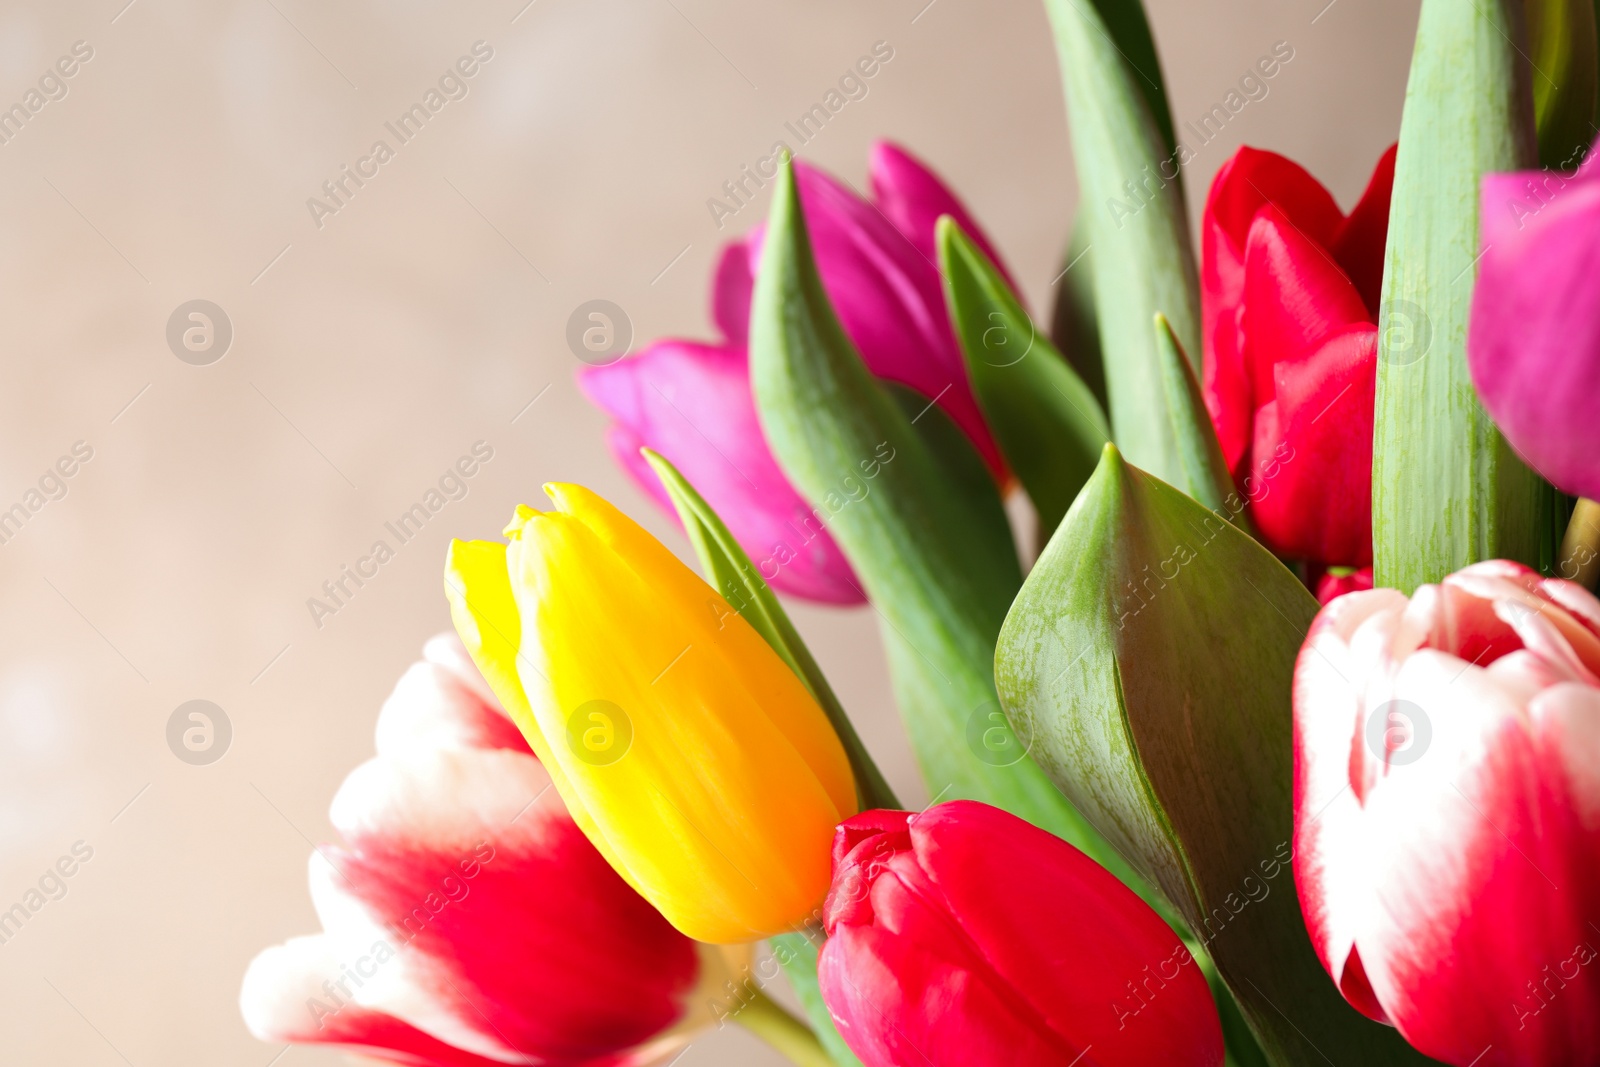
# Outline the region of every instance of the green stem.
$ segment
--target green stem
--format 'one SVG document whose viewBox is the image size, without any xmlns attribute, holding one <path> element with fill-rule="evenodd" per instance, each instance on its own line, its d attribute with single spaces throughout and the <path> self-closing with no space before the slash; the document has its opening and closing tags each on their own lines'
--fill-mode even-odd
<svg viewBox="0 0 1600 1067">
<path fill-rule="evenodd" d="M 1559 576 L 1579 583 L 1593 590 L 1600 575 L 1600 503 L 1587 499 L 1579 499 L 1574 508 L 1561 546 Z"/>
<path fill-rule="evenodd" d="M 807 1025 L 758 990 L 753 992 L 753 996 L 735 1016 L 735 1020 L 799 1067 L 837 1067 L 812 1031 Z"/>
</svg>

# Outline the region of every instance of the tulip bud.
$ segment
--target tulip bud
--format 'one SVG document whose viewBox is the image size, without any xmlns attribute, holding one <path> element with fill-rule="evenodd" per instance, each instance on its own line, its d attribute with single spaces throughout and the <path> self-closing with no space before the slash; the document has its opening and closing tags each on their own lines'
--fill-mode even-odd
<svg viewBox="0 0 1600 1067">
<path fill-rule="evenodd" d="M 623 877 L 689 936 L 715 943 L 750 941 L 793 928 L 813 916 L 828 886 L 827 851 L 835 823 L 857 811 L 855 785 L 844 749 L 822 710 L 796 675 L 734 609 L 648 533 L 590 490 L 571 485 L 549 485 L 555 510 L 543 513 L 522 506 L 506 531 L 510 544 L 453 542 L 445 576 L 453 617 L 467 647 L 550 773 L 574 818 Z"/>
<path fill-rule="evenodd" d="M 312 898 L 324 930 L 266 950 L 251 963 L 239 1000 L 247 1025 L 263 1041 L 336 1045 L 424 1067 L 512 1063 L 646 1063 L 674 1054 L 728 1010 L 721 999 L 749 959 L 746 949 L 699 946 L 678 932 L 618 877 L 580 832 L 549 787 L 549 778 L 451 635 L 429 641 L 424 660 L 407 670 L 378 717 L 378 756 L 352 772 L 334 798 L 330 816 L 343 844 L 321 848 L 311 860 Z"/>
<path fill-rule="evenodd" d="M 751 393 L 747 349 L 754 267 L 762 242 L 761 230 L 726 245 L 714 275 L 713 317 L 723 336 L 717 344 L 664 339 L 633 358 L 581 370 L 578 383 L 586 396 L 615 420 L 607 439 L 620 466 L 663 506 L 671 507 L 660 483 L 640 457 L 641 445 L 663 455 L 698 487 L 778 591 L 803 599 L 845 604 L 863 601 L 862 586 L 826 527 L 780 469 L 759 425 Z M 796 173 L 822 279 L 846 330 L 873 375 L 903 385 L 949 414 L 997 474 L 1004 472 L 997 447 L 973 397 L 942 300 L 934 242 L 935 221 L 944 213 L 957 218 L 976 244 L 1005 272 L 988 240 L 957 197 L 928 167 L 897 145 L 881 141 L 873 147 L 870 168 L 874 203 L 820 170 L 796 163 Z"/>
<path fill-rule="evenodd" d="M 1362 567 L 1372 562 L 1372 419 L 1378 352 L 1380 290 L 1395 154 L 1392 148 L 1380 158 L 1364 194 L 1347 216 L 1313 175 L 1285 157 L 1245 146 L 1226 163 L 1213 181 L 1202 218 L 1202 303 L 1205 327 L 1205 397 L 1235 487 L 1264 543 L 1279 555 L 1321 566 Z"/>
<path fill-rule="evenodd" d="M 841 824 L 834 845 L 834 879 L 824 914 L 827 934 L 818 971 L 823 993 L 845 1039 L 867 1067 L 919 1067 L 932 1063 L 989 1064 L 1071 1064 L 1082 1060 L 1107 1067 L 1215 1067 L 1223 1062 L 1222 1034 L 1205 978 L 1186 946 L 1148 905 L 1078 849 L 1010 814 L 977 802 L 955 800 L 918 813 L 871 810 Z"/>
<path fill-rule="evenodd" d="M 1389 588 L 1352 593 L 1322 608 L 1304 644 L 1295 672 L 1295 875 L 1309 931 L 1321 961 L 1350 1003 L 1373 1018 L 1392 1023 L 1421 1052 L 1459 1067 L 1518 1067 L 1594 1063 L 1600 1038 L 1600 693 L 1600 601 L 1580 587 L 1504 560 L 1475 564 L 1407 597 Z"/>
</svg>

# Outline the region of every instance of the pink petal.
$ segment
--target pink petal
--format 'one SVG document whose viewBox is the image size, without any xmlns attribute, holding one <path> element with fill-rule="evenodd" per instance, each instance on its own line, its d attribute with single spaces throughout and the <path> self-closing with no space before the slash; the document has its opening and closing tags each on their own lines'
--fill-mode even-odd
<svg viewBox="0 0 1600 1067">
<path fill-rule="evenodd" d="M 611 439 L 619 461 L 646 491 L 675 516 L 656 476 L 636 453 L 639 445 L 648 445 L 675 465 L 719 515 L 769 583 L 779 590 L 812 600 L 846 604 L 864 599 L 849 565 L 820 520 L 784 476 L 762 435 L 750 389 L 745 350 L 667 340 L 651 346 L 637 356 L 609 366 L 588 368 L 580 373 L 579 385 L 592 401 L 619 421 Z"/>
<path fill-rule="evenodd" d="M 923 162 L 903 147 L 885 139 L 873 143 L 869 159 L 869 174 L 873 198 L 883 213 L 908 241 L 931 263 L 938 262 L 935 226 L 940 215 L 949 215 L 997 267 L 1015 292 L 1017 287 L 993 243 L 952 190 Z"/>
<path fill-rule="evenodd" d="M 944 305 L 940 279 L 935 262 L 917 250 L 882 213 L 832 176 L 804 164 L 795 164 L 804 213 L 824 287 L 843 326 L 868 367 L 878 377 L 902 383 L 939 404 L 972 441 L 993 472 L 1005 470 L 998 449 L 976 403 Z"/>
<path fill-rule="evenodd" d="M 1594 397 L 1600 394 L 1600 298 L 1593 283 L 1600 266 L 1600 182 L 1569 182 L 1533 215 L 1508 218 L 1507 205 L 1517 202 L 1508 186 L 1543 176 L 1527 174 L 1486 178 L 1482 192 L 1486 242 L 1474 294 L 1468 341 L 1469 366 L 1482 401 L 1511 445 L 1541 475 L 1569 494 L 1600 497 L 1600 421 L 1594 418 Z"/>
<path fill-rule="evenodd" d="M 749 315 L 753 286 L 752 248 L 747 240 L 741 239 L 725 244 L 714 275 L 712 316 L 727 346 L 742 348 L 747 344 Z"/>
<path fill-rule="evenodd" d="M 1513 694 L 1500 688 L 1488 672 L 1426 649 L 1406 662 L 1395 695 L 1416 702 L 1430 714 L 1432 745 L 1417 761 L 1388 775 L 1366 806 L 1366 862 L 1373 871 L 1377 906 L 1369 909 L 1357 940 L 1373 989 L 1407 1040 L 1432 1057 L 1454 1063 L 1513 1064 L 1579 1062 L 1593 1044 L 1594 1004 L 1600 1003 L 1600 968 L 1579 976 L 1580 989 L 1566 988 L 1548 1012 L 1539 1013 L 1528 984 L 1543 979 L 1542 968 L 1567 958 L 1577 945 L 1596 939 L 1583 911 L 1594 902 L 1593 880 L 1572 870 L 1571 858 L 1594 855 L 1595 841 L 1576 834 L 1566 788 L 1547 771 L 1548 747 L 1536 741 Z M 1578 1030 L 1589 1035 L 1581 1044 L 1568 1043 Z"/>
</svg>

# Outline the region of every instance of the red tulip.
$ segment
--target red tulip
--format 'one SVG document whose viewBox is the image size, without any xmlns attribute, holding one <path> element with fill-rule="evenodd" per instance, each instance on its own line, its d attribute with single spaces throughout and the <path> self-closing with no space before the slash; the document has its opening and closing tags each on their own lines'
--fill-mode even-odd
<svg viewBox="0 0 1600 1067">
<path fill-rule="evenodd" d="M 1324 965 L 1349 1002 L 1372 1018 L 1393 1023 L 1422 1053 L 1460 1067 L 1600 1064 L 1600 725 L 1600 600 L 1570 581 L 1546 579 L 1516 563 L 1477 563 L 1408 597 L 1388 588 L 1352 593 L 1323 608 L 1307 638 L 1295 671 L 1295 876 L 1309 932 Z"/>
<path fill-rule="evenodd" d="M 822 993 L 842 1036 L 867 1067 L 1066 1067 L 1071 1064 L 1123 1067 L 1219 1065 L 1224 1061 L 1220 1025 L 1206 981 L 1184 944 L 1150 908 L 1109 873 L 1068 843 L 1006 812 L 976 802 L 956 800 L 917 814 L 889 811 L 866 812 L 841 823 L 834 847 L 834 882 L 823 912 L 827 937 L 818 966 Z"/>
<path fill-rule="evenodd" d="M 1510 443 L 1540 474 L 1566 493 L 1600 499 L 1600 419 L 1595 418 L 1600 389 L 1600 303 L 1596 299 L 1595 278 L 1600 265 L 1600 159 L 1592 154 L 1575 175 L 1539 171 L 1486 175 L 1482 181 L 1482 256 L 1474 292 L 1468 342 L 1469 367 L 1484 404 Z"/>
<path fill-rule="evenodd" d="M 826 511 L 814 512 L 783 475 L 762 436 L 750 390 L 746 347 L 750 300 L 762 228 L 726 247 L 716 271 L 712 315 L 724 338 L 717 344 L 659 341 L 634 358 L 580 372 L 580 387 L 615 420 L 609 440 L 620 464 L 671 513 L 669 501 L 637 449 L 647 445 L 671 461 L 718 512 L 771 585 L 791 595 L 824 602 L 855 603 L 865 598 L 847 562 L 826 531 Z M 845 329 L 876 376 L 903 384 L 934 401 L 963 429 L 998 477 L 1004 465 L 974 398 L 945 308 L 934 252 L 934 225 L 940 214 L 952 214 L 992 256 L 992 247 L 958 200 L 934 174 L 903 149 L 882 142 L 872 150 L 871 175 L 876 204 L 863 199 L 843 183 L 806 164 L 795 164 L 802 202 L 822 281 Z M 841 484 L 840 495 L 855 491 L 853 484 Z"/>
<path fill-rule="evenodd" d="M 1322 568 L 1315 569 L 1310 584 L 1319 602 L 1325 604 L 1345 594 L 1373 588 L 1374 576 L 1372 567 L 1368 566 L 1357 570 L 1346 570 L 1338 573 Z"/>
<path fill-rule="evenodd" d="M 1302 168 L 1281 156 L 1245 147 L 1226 163 L 1213 182 L 1202 221 L 1202 308 L 1205 354 L 1204 393 L 1228 465 L 1264 542 L 1279 554 L 1327 565 L 1358 567 L 1371 563 L 1371 474 L 1378 307 L 1394 160 L 1393 147 L 1380 160 L 1364 195 L 1348 217 L 1341 213 L 1329 193 Z"/>
<path fill-rule="evenodd" d="M 241 1007 L 250 1031 L 265 1041 L 339 1045 L 414 1067 L 489 1067 L 513 1062 L 568 1067 L 637 1067 L 671 1058 L 711 1016 L 709 988 L 720 990 L 731 974 L 724 954 L 680 935 L 615 873 L 569 817 L 545 772 L 453 636 L 435 638 L 398 684 L 378 719 L 376 757 L 352 772 L 333 800 L 330 817 L 346 842 L 313 853 L 310 889 L 324 931 L 265 950 L 252 962 L 241 991 Z"/>
</svg>

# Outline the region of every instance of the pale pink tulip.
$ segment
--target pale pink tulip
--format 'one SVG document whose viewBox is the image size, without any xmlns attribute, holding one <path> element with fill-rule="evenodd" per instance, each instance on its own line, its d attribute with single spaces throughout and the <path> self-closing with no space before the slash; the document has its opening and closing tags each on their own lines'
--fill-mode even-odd
<svg viewBox="0 0 1600 1067">
<path fill-rule="evenodd" d="M 335 797 L 329 816 L 345 843 L 318 849 L 311 858 L 311 893 L 323 931 L 265 950 L 251 964 L 241 991 L 241 1008 L 251 1033 L 270 1042 L 333 1044 L 410 1067 L 491 1067 L 510 1063 L 552 1067 L 641 1067 L 669 1060 L 707 1023 L 737 959 L 680 935 L 612 870 L 570 818 L 544 770 L 484 683 L 454 635 L 436 637 L 399 683 L 378 717 L 377 756 L 352 772 Z"/>
<path fill-rule="evenodd" d="M 1581 587 L 1502 560 L 1475 564 L 1408 597 L 1388 588 L 1357 592 L 1336 599 L 1318 614 L 1298 660 L 1295 678 L 1295 874 L 1308 929 L 1324 965 L 1347 999 L 1372 1018 L 1393 1023 L 1421 1052 L 1460 1067 L 1573 1067 L 1600 1063 L 1600 731 L 1600 603 Z"/>
</svg>

